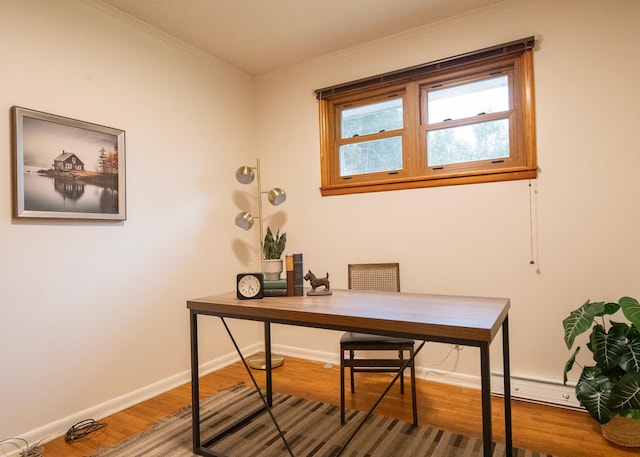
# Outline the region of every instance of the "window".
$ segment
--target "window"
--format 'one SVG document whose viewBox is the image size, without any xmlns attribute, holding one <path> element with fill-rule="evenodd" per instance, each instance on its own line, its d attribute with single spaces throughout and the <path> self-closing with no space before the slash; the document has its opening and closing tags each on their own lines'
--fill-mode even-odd
<svg viewBox="0 0 640 457">
<path fill-rule="evenodd" d="M 338 144 L 340 171 L 340 176 L 347 176 L 377 172 L 389 172 L 403 168 L 402 158 L 403 100 L 395 95 L 384 100 L 357 106 L 346 105 L 340 112 L 340 138 Z"/>
<path fill-rule="evenodd" d="M 533 93 L 532 49 L 535 39 L 528 38 L 435 62 L 316 91 L 320 103 L 322 194 L 329 195 L 447 185 L 535 178 L 537 174 Z"/>
</svg>

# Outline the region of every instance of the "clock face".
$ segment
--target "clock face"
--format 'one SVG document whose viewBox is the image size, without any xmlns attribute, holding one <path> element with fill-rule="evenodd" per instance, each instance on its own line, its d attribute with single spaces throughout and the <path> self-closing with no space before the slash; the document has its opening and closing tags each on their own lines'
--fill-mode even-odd
<svg viewBox="0 0 640 457">
<path fill-rule="evenodd" d="M 237 298 L 242 299 L 263 298 L 264 289 L 263 288 L 263 277 L 262 273 L 249 273 L 245 274 L 237 274 Z"/>
</svg>

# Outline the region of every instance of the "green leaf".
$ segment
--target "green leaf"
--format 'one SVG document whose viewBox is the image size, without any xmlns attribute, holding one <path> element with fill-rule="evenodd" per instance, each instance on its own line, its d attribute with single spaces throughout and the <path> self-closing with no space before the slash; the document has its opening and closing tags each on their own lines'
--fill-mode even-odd
<svg viewBox="0 0 640 457">
<path fill-rule="evenodd" d="M 581 307 L 576 310 L 571 312 L 569 316 L 563 320 L 564 333 L 564 337 L 566 344 L 569 349 L 571 348 L 577 336 L 590 328 L 593 322 L 595 316 L 594 311 L 596 311 L 592 306 L 588 299 Z"/>
<path fill-rule="evenodd" d="M 640 409 L 631 409 L 629 410 L 623 410 L 618 413 L 620 416 L 629 418 L 640 419 Z"/>
<path fill-rule="evenodd" d="M 273 235 L 270 229 L 270 227 L 267 227 L 266 235 L 265 236 L 263 246 L 263 255 L 264 259 L 268 260 L 272 259 L 273 248 L 274 240 Z"/>
<path fill-rule="evenodd" d="M 616 313 L 620 308 L 619 304 L 615 302 L 609 302 L 604 305 L 603 313 L 596 314 L 597 316 L 608 315 L 612 315 Z"/>
<path fill-rule="evenodd" d="M 576 359 L 576 357 L 580 350 L 580 346 L 578 346 L 575 350 L 570 358 L 565 365 L 564 374 L 564 385 L 566 385 L 568 380 L 567 374 L 572 369 Z"/>
<path fill-rule="evenodd" d="M 286 233 L 282 233 L 282 235 L 279 235 L 279 229 L 278 232 L 276 236 L 275 258 L 278 259 L 280 258 L 285 249 L 286 243 Z"/>
<path fill-rule="evenodd" d="M 616 413 L 609 406 L 609 399 L 611 394 L 611 390 L 614 385 L 606 376 L 600 376 L 595 379 L 581 379 L 576 386 L 576 392 L 577 398 L 582 406 L 586 409 L 593 418 L 602 424 L 608 422 Z"/>
<path fill-rule="evenodd" d="M 621 322 L 610 321 L 611 329 L 612 331 L 616 332 L 616 333 L 624 336 L 627 337 L 632 328 L 627 323 Z"/>
<path fill-rule="evenodd" d="M 636 328 L 640 330 L 640 304 L 635 298 L 629 297 L 622 297 L 619 301 L 620 306 L 625 316 Z"/>
<path fill-rule="evenodd" d="M 624 334 L 616 330 L 616 328 L 611 328 L 609 332 L 605 332 L 604 327 L 598 324 L 594 328 L 590 336 L 590 348 L 593 353 L 593 357 L 597 364 L 606 370 L 612 369 L 618 366 L 620 359 L 626 348 L 626 338 Z"/>
<path fill-rule="evenodd" d="M 640 337 L 636 337 L 629 340 L 625 346 L 625 350 L 621 356 L 619 362 L 619 367 L 628 372 L 634 371 L 639 373 L 640 369 Z"/>
<path fill-rule="evenodd" d="M 593 381 L 597 381 L 599 378 L 603 377 L 602 371 L 599 367 L 595 366 L 586 366 L 583 370 L 579 379 L 578 383 L 587 380 Z"/>
<path fill-rule="evenodd" d="M 589 313 L 595 316 L 601 316 L 606 314 L 610 314 L 613 312 L 617 311 L 618 307 L 617 303 L 611 303 L 605 304 L 605 302 L 593 302 L 587 304 L 586 308 Z M 614 305 L 616 309 L 614 309 L 609 305 Z"/>
<path fill-rule="evenodd" d="M 269 260 L 280 259 L 282 254 L 284 251 L 286 243 L 286 233 L 280 234 L 279 228 L 277 231 L 275 237 L 269 226 L 267 229 L 263 244 L 263 259 Z"/>
<path fill-rule="evenodd" d="M 640 409 L 640 372 L 630 372 L 626 374 L 616 383 L 611 392 L 610 403 L 614 408 L 625 410 L 626 409 Z"/>
</svg>

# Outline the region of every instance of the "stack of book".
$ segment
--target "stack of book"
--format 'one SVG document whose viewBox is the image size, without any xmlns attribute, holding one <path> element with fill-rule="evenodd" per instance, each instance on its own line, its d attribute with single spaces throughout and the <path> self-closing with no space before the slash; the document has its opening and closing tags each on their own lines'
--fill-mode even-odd
<svg viewBox="0 0 640 457">
<path fill-rule="evenodd" d="M 272 280 L 264 280 L 264 296 L 266 297 L 287 296 L 287 281 L 283 278 L 284 279 Z"/>
</svg>

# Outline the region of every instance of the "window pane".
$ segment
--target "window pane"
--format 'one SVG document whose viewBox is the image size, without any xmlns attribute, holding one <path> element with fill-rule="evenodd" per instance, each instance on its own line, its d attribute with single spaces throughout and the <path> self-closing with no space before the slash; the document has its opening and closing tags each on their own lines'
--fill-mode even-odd
<svg viewBox="0 0 640 457">
<path fill-rule="evenodd" d="M 339 147 L 340 161 L 340 176 L 346 176 L 377 172 L 398 170 L 402 169 L 402 137 L 392 137 L 383 139 L 345 145 Z"/>
<path fill-rule="evenodd" d="M 428 92 L 427 109 L 429 124 L 450 120 L 472 117 L 482 113 L 493 113 L 509 110 L 508 76 L 504 75 L 471 83 Z"/>
<path fill-rule="evenodd" d="M 390 100 L 342 110 L 341 115 L 341 138 L 350 138 L 359 135 L 364 135 L 403 128 L 403 120 L 402 97 Z"/>
<path fill-rule="evenodd" d="M 436 166 L 481 160 L 507 158 L 510 156 L 509 137 L 509 119 L 500 120 L 432 131 L 427 132 L 427 166 Z"/>
</svg>

